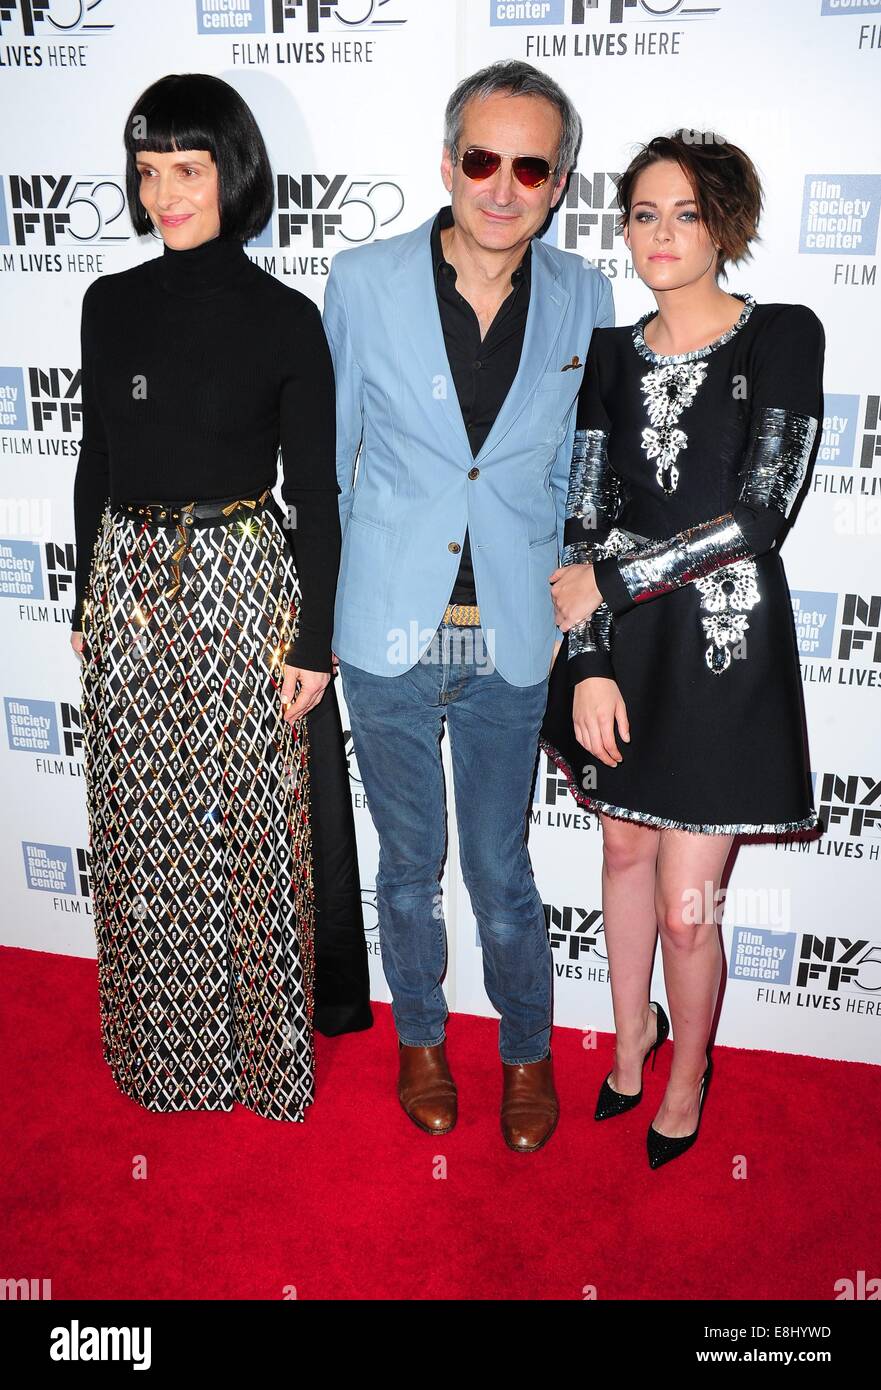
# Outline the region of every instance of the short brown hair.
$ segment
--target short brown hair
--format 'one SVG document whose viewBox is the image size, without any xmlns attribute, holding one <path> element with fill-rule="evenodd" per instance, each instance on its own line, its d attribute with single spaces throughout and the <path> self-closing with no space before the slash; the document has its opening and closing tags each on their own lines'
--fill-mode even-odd
<svg viewBox="0 0 881 1390">
<path fill-rule="evenodd" d="M 716 275 L 726 276 L 725 263 L 737 263 L 750 257 L 750 243 L 759 240 L 757 226 L 764 201 L 761 183 L 755 166 L 743 150 L 714 133 L 680 128 L 668 136 L 657 136 L 641 147 L 617 182 L 617 199 L 620 215 L 618 231 L 622 231 L 629 221 L 635 184 L 640 172 L 655 162 L 672 161 L 681 167 L 691 183 L 700 216 L 713 240 L 720 248 L 717 258 Z"/>
</svg>

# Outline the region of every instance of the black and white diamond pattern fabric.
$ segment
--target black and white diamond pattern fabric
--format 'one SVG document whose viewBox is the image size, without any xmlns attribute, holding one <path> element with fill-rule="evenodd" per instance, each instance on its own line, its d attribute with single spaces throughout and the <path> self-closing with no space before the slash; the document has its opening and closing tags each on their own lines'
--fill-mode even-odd
<svg viewBox="0 0 881 1390">
<path fill-rule="evenodd" d="M 267 507 L 193 525 L 181 560 L 178 533 L 107 505 L 96 544 L 83 622 L 82 715 L 103 1054 L 121 1091 L 151 1110 L 230 1109 L 237 1101 L 269 1119 L 300 1120 L 314 1097 L 314 902 L 309 805 L 308 736 L 303 722 L 293 728 L 283 719 L 280 698 L 284 653 L 296 632 L 300 585 L 280 519 Z"/>
</svg>

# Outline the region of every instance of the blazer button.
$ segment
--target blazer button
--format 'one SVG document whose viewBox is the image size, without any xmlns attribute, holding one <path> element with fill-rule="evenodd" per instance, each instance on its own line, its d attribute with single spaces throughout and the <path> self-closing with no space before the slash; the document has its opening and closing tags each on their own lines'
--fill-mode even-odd
<svg viewBox="0 0 881 1390">
<path fill-rule="evenodd" d="M 472 467 L 469 471 L 468 475 L 469 479 L 473 480 L 478 478 L 480 471 L 478 467 Z"/>
<path fill-rule="evenodd" d="M 449 551 L 453 553 L 459 553 L 461 548 L 460 544 L 452 540 L 448 545 Z"/>
</svg>

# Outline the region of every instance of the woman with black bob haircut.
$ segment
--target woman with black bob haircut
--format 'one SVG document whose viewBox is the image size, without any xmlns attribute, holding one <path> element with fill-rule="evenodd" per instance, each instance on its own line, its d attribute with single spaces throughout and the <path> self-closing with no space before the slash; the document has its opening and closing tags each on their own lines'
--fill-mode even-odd
<svg viewBox="0 0 881 1390">
<path fill-rule="evenodd" d="M 652 140 L 638 152 L 618 183 L 621 230 L 637 271 L 658 305 L 631 326 L 594 332 L 579 398 L 562 566 L 552 577 L 556 615 L 566 638 L 552 673 L 541 743 L 565 773 L 576 800 L 599 813 L 603 834 L 603 905 L 616 1030 L 615 1066 L 601 1084 L 595 1119 L 625 1114 L 641 1100 L 643 1062 L 662 1045 L 671 1027 L 661 1004 L 648 1002 L 655 946 L 659 935 L 675 1045 L 669 1081 L 646 1135 L 649 1166 L 659 1168 L 694 1145 L 713 1066 L 708 1050 L 722 970 L 720 886 L 735 836 L 788 836 L 815 829 L 799 661 L 788 587 L 779 549 L 820 440 L 824 331 L 812 309 L 799 304 L 760 303 L 749 293 L 721 289 L 727 265 L 749 257 L 764 199 L 757 171 L 744 151 L 711 132 L 682 130 Z"/>
<path fill-rule="evenodd" d="M 243 243 L 256 238 L 268 224 L 274 207 L 274 180 L 265 144 L 252 112 L 236 90 L 223 80 L 207 74 L 168 75 L 148 88 L 135 105 L 124 127 L 127 201 L 132 222 L 138 236 L 157 234 L 154 223 L 141 199 L 142 178 L 138 162 L 144 151 L 165 152 L 202 149 L 209 153 L 217 171 L 217 181 L 220 192 L 220 236 Z"/>
<path fill-rule="evenodd" d="M 128 205 L 136 232 L 162 236 L 163 254 L 89 285 L 81 309 L 83 437 L 74 488 L 77 564 L 72 644 L 81 657 L 82 714 L 103 1053 L 121 1092 L 154 1111 L 231 1108 L 237 1101 L 264 1117 L 298 1121 L 314 1098 L 314 1026 L 335 1034 L 372 1024 L 348 779 L 334 687 L 331 641 L 340 538 L 335 467 L 335 409 L 332 365 L 317 306 L 250 261 L 243 244 L 263 230 L 273 209 L 273 181 L 267 151 L 252 113 L 232 87 L 212 75 L 168 75 L 143 92 L 126 119 Z M 280 447 L 287 515 L 273 497 Z"/>
</svg>

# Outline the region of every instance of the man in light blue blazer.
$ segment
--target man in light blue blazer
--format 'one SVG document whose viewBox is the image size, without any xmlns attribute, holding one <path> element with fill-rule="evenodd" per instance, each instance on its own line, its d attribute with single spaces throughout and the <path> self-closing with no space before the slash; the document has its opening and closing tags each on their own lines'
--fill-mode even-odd
<svg viewBox="0 0 881 1390">
<path fill-rule="evenodd" d="M 480 932 L 487 995 L 500 1015 L 503 1136 L 511 1149 L 533 1152 L 549 1139 L 559 1116 L 551 1064 L 552 966 L 546 924 L 524 837 L 549 673 L 557 639 L 549 578 L 560 562 L 577 398 L 593 327 L 614 324 L 610 283 L 590 265 L 535 238 L 562 195 L 580 143 L 581 123 L 569 99 L 549 77 L 523 62 L 503 62 L 462 81 L 448 102 L 441 172 L 452 203 L 413 232 L 336 254 L 329 279 L 323 313 L 337 384 L 337 468 L 343 541 L 333 636 L 363 784 L 380 843 L 377 895 L 381 949 L 398 1037 L 398 1098 L 413 1122 L 430 1133 L 446 1133 L 456 1121 L 457 1095 L 445 1051 L 446 1001 L 441 987 L 447 948 L 438 882 L 445 850 L 445 797 L 439 742 L 445 715 L 450 733 L 462 870 Z"/>
</svg>

